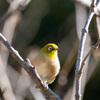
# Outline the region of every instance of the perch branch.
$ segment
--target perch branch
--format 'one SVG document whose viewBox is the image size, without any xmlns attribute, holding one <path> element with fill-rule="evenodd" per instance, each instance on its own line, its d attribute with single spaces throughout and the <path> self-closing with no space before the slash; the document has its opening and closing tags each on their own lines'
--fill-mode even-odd
<svg viewBox="0 0 100 100">
<path fill-rule="evenodd" d="M 32 79 L 36 84 L 38 87 L 39 88 L 47 94 L 54 100 L 60 100 L 62 99 L 58 97 L 50 88 L 45 86 L 45 85 L 41 80 L 34 66 L 31 66 L 33 65 L 30 66 L 34 68 L 34 72 L 30 70 L 32 69 L 29 68 L 29 66 L 23 59 L 19 54 L 9 43 L 4 36 L 0 33 L 0 42 L 1 40 L 3 44 L 7 47 L 11 54 L 19 63 L 26 71 Z"/>
<path fill-rule="evenodd" d="M 76 68 L 76 87 L 75 100 L 81 100 L 81 74 L 79 74 L 80 69 L 82 64 L 83 58 L 82 60 L 83 56 L 83 54 L 85 43 L 87 33 L 88 35 L 88 30 L 91 20 L 93 17 L 93 15 L 97 13 L 97 9 L 96 8 L 98 5 L 100 1 L 100 0 L 97 0 L 95 6 L 93 2 L 91 5 L 91 8 L 87 19 L 83 29 L 82 28 L 82 33 L 81 38 L 80 45 L 78 53 L 77 63 Z"/>
</svg>

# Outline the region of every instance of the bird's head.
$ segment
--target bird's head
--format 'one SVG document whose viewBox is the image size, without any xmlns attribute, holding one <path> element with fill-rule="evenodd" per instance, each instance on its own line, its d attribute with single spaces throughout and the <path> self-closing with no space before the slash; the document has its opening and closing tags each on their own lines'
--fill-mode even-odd
<svg viewBox="0 0 100 100">
<path fill-rule="evenodd" d="M 58 56 L 57 52 L 59 49 L 57 45 L 53 43 L 49 43 L 43 47 L 40 51 L 42 53 L 48 57 L 52 59 L 56 59 Z"/>
</svg>

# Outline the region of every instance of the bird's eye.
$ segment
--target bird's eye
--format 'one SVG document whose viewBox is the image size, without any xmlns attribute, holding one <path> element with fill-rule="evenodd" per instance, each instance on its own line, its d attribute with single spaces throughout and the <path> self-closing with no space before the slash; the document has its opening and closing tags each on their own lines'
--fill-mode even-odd
<svg viewBox="0 0 100 100">
<path fill-rule="evenodd" d="M 52 47 L 50 47 L 49 46 L 48 51 L 51 51 L 52 49 Z"/>
</svg>

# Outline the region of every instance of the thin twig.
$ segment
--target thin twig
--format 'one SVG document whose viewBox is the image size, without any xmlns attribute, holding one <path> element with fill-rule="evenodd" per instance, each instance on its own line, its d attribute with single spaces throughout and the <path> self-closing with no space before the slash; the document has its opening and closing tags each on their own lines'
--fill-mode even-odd
<svg viewBox="0 0 100 100">
<path fill-rule="evenodd" d="M 90 11 L 87 19 L 83 29 L 82 30 L 82 34 L 80 44 L 78 55 L 76 69 L 76 87 L 75 100 L 81 100 L 81 74 L 78 73 L 80 70 L 82 64 L 83 58 L 83 53 L 85 44 L 86 36 L 88 32 L 88 30 L 91 20 L 92 19 L 94 14 L 97 13 L 97 9 L 96 8 L 98 5 L 100 1 L 100 0 L 97 0 L 95 6 L 93 3 L 95 2 L 92 3 Z"/>
<path fill-rule="evenodd" d="M 34 72 L 32 71 L 31 70 L 27 64 L 19 54 L 9 43 L 4 36 L 0 33 L 0 42 L 1 40 L 3 44 L 7 47 L 11 54 L 19 63 L 26 71 L 32 79 L 36 84 L 38 87 L 39 88 L 47 94 L 54 100 L 60 100 L 62 99 L 58 97 L 50 88 L 45 86 L 45 85 L 41 80 L 34 66 L 30 66 L 33 67 L 34 67 Z"/>
<path fill-rule="evenodd" d="M 82 74 L 82 70 L 85 64 L 85 62 L 91 53 L 92 53 L 97 49 L 100 44 L 100 39 L 98 39 L 98 41 L 94 46 L 93 45 L 91 49 L 87 54 L 83 60 L 79 71 L 78 73 L 79 75 Z"/>
</svg>

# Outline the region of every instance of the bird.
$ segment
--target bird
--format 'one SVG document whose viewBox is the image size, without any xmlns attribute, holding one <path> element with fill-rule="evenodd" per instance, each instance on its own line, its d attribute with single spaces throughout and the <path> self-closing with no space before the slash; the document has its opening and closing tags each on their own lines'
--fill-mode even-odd
<svg viewBox="0 0 100 100">
<path fill-rule="evenodd" d="M 53 43 L 49 43 L 43 47 L 40 51 L 38 55 L 31 61 L 32 65 L 35 66 L 38 73 L 40 77 L 43 82 L 49 84 L 53 83 L 56 77 L 59 73 L 60 69 L 60 64 L 58 56 L 58 51 L 59 49 L 57 45 Z"/>
</svg>

